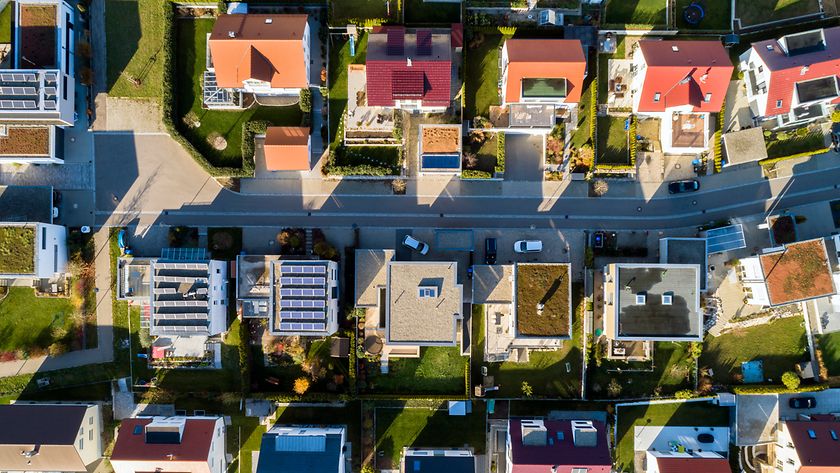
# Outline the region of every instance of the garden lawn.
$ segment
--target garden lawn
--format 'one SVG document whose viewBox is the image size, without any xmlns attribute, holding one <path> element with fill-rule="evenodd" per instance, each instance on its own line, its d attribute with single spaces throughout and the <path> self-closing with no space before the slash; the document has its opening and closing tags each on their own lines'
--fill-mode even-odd
<svg viewBox="0 0 840 473">
<path fill-rule="evenodd" d="M 840 376 L 840 332 L 834 332 L 821 335 L 819 338 L 819 346 L 822 352 L 824 364 L 825 364 L 831 377 Z"/>
<path fill-rule="evenodd" d="M 119 97 L 161 99 L 164 87 L 174 86 L 163 83 L 163 39 L 165 24 L 164 17 L 165 13 L 164 8 L 171 8 L 171 3 L 158 0 L 137 0 L 133 1 L 115 0 L 106 0 L 105 5 L 105 19 L 107 51 L 107 76 L 108 92 L 111 97 Z M 132 79 L 139 81 L 139 85 L 133 84 Z"/>
<path fill-rule="evenodd" d="M 485 448 L 485 415 L 483 402 L 473 402 L 472 406 L 473 412 L 465 417 L 449 416 L 446 403 L 441 403 L 437 409 L 405 407 L 375 407 L 375 426 L 376 430 L 375 447 L 376 452 L 384 452 L 384 456 L 377 459 L 377 467 L 384 469 L 399 468 L 399 460 L 403 447 L 425 447 L 432 446 L 436 448 L 463 447 L 466 443 L 474 448 L 476 454 L 482 454 Z"/>
<path fill-rule="evenodd" d="M 177 55 L 176 75 L 177 87 L 176 99 L 178 116 L 183 117 L 190 111 L 196 114 L 201 124 L 198 128 L 187 127 L 181 120 L 177 120 L 176 125 L 184 136 L 214 165 L 223 167 L 227 166 L 236 168 L 242 166 L 242 124 L 254 120 L 265 120 L 274 125 L 297 126 L 301 125 L 302 115 L 298 105 L 282 107 L 265 107 L 254 105 L 246 110 L 221 111 L 202 109 L 202 81 L 206 60 L 206 35 L 212 31 L 214 20 L 210 19 L 200 20 L 180 20 L 176 21 Z M 227 147 L 223 150 L 217 150 L 207 142 L 207 137 L 212 132 L 219 133 L 227 140 Z"/>
<path fill-rule="evenodd" d="M 642 405 L 629 407 L 618 407 L 616 412 L 617 422 L 615 435 L 617 440 L 615 467 L 617 471 L 633 472 L 634 446 L 634 426 L 729 426 L 729 409 L 717 407 L 707 402 L 675 402 L 675 403 Z"/>
<path fill-rule="evenodd" d="M 363 24 L 365 19 L 388 19 L 394 21 L 398 20 L 399 15 L 397 9 L 401 2 L 396 0 L 390 2 L 390 17 L 388 13 L 386 2 L 382 0 L 333 0 L 329 2 L 330 8 L 330 24 L 334 26 L 343 26 L 349 23 L 356 23 Z"/>
<path fill-rule="evenodd" d="M 825 137 L 821 132 L 812 132 L 803 137 L 797 136 L 783 140 L 771 141 L 767 143 L 767 151 L 769 159 L 788 156 L 813 151 L 822 150 L 826 148 Z"/>
<path fill-rule="evenodd" d="M 680 30 L 731 30 L 731 19 L 730 14 L 731 8 L 731 4 L 730 0 L 706 0 L 703 4 L 705 15 L 703 19 L 697 27 L 686 24 L 683 15 L 684 9 L 696 0 L 677 0 L 676 4 L 677 26 Z"/>
<path fill-rule="evenodd" d="M 492 34 L 484 34 L 484 40 L 475 48 L 469 43 L 465 49 L 466 59 L 465 81 L 466 99 L 466 110 L 469 119 L 479 116 L 488 118 L 490 106 L 500 104 L 497 85 L 499 80 L 498 62 L 500 49 L 506 37 Z"/>
<path fill-rule="evenodd" d="M 598 143 L 596 161 L 596 168 L 598 164 L 616 165 L 629 165 L 628 133 L 625 129 L 625 125 L 626 117 L 621 117 L 607 116 L 605 117 L 598 117 Z"/>
<path fill-rule="evenodd" d="M 612 24 L 647 25 L 666 25 L 666 0 L 608 0 L 605 7 L 606 11 L 606 16 L 605 23 Z"/>
<path fill-rule="evenodd" d="M 704 344 L 704 349 L 700 359 L 700 367 L 708 367 L 714 369 L 714 384 L 733 384 L 733 376 L 741 373 L 740 367 L 742 362 L 762 359 L 765 379 L 772 379 L 776 384 L 780 383 L 782 372 L 793 370 L 795 364 L 807 358 L 805 329 L 803 318 L 798 316 L 779 319 L 769 323 L 753 327 L 739 329 L 716 337 L 707 335 Z"/>
<path fill-rule="evenodd" d="M 0 300 L 0 352 L 13 352 L 17 350 L 28 352 L 35 350 L 45 350 L 52 344 L 59 341 L 68 342 L 72 339 L 74 324 L 72 315 L 77 312 L 69 298 L 58 298 L 36 297 L 33 289 L 28 287 L 9 287 L 7 295 Z"/>
<path fill-rule="evenodd" d="M 453 23 L 460 23 L 460 13 L 461 3 L 427 3 L 422 0 L 404 0 L 405 16 L 405 23 L 422 25 L 439 24 L 449 26 Z"/>
<path fill-rule="evenodd" d="M 636 398 L 653 396 L 657 391 L 662 396 L 668 396 L 680 390 L 693 388 L 694 384 L 690 379 L 693 368 L 693 362 L 689 359 L 688 343 L 664 342 L 655 342 L 653 349 L 653 371 L 625 372 L 620 373 L 607 370 L 650 369 L 651 362 L 629 362 L 611 361 L 604 358 L 600 367 L 596 366 L 594 360 L 589 365 L 590 369 L 587 386 L 590 393 L 589 398 L 594 399 L 604 399 L 609 398 L 607 388 L 613 378 L 623 387 L 617 398 Z"/>
<path fill-rule="evenodd" d="M 375 393 L 413 394 L 450 394 L 465 395 L 465 376 L 469 358 L 460 355 L 460 349 L 456 347 L 421 347 L 421 354 L 419 358 L 393 358 L 389 360 L 389 374 L 370 373 L 368 382 L 370 390 Z"/>
<path fill-rule="evenodd" d="M 340 145 L 343 139 L 343 130 L 339 127 L 347 105 L 347 69 L 350 64 L 365 64 L 367 41 L 368 37 L 366 33 L 361 33 L 360 38 L 356 45 L 355 56 L 350 56 L 349 40 L 343 43 L 335 42 L 330 46 L 329 79 L 329 128 L 331 140 L 330 148 L 333 149 Z"/>
<path fill-rule="evenodd" d="M 585 81 L 585 87 L 582 93 L 581 99 L 578 106 L 578 119 L 577 128 L 573 131 L 571 139 L 571 145 L 575 148 L 579 148 L 590 141 L 590 126 L 591 120 L 595 117 L 591 117 L 592 93 L 591 89 L 593 81 Z"/>
<path fill-rule="evenodd" d="M 12 16 L 14 9 L 14 2 L 9 2 L 6 6 L 0 13 L 0 43 L 12 43 Z"/>
<path fill-rule="evenodd" d="M 741 20 L 742 26 L 746 26 L 781 20 L 820 12 L 818 0 L 735 0 L 735 17 Z"/>
</svg>

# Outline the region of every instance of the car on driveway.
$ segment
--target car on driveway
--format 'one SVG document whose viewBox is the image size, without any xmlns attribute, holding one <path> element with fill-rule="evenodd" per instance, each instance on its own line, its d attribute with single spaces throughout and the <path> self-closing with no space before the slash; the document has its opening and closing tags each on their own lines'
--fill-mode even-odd
<svg viewBox="0 0 840 473">
<path fill-rule="evenodd" d="M 808 409 L 815 408 L 817 404 L 815 397 L 811 396 L 807 396 L 803 397 L 794 397 L 789 399 L 789 407 L 793 409 Z"/>
<path fill-rule="evenodd" d="M 694 192 L 700 189 L 700 184 L 698 180 L 692 179 L 688 179 L 684 180 L 680 180 L 674 181 L 668 183 L 668 190 L 670 194 L 676 194 Z"/>
<path fill-rule="evenodd" d="M 538 240 L 521 240 L 514 243 L 514 251 L 517 253 L 538 253 L 542 251 L 542 241 Z"/>
<path fill-rule="evenodd" d="M 497 259 L 497 240 L 494 238 L 485 238 L 485 264 L 492 265 L 496 263 Z"/>
<path fill-rule="evenodd" d="M 402 242 L 403 246 L 404 246 L 419 252 L 422 255 L 426 255 L 429 250 L 429 245 L 421 241 L 414 238 L 410 235 L 406 235 Z"/>
</svg>

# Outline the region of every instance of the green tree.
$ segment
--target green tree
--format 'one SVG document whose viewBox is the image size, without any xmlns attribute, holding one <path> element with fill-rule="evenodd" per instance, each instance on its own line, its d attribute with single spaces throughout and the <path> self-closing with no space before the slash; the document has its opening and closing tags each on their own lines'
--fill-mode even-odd
<svg viewBox="0 0 840 473">
<path fill-rule="evenodd" d="M 793 390 L 797 389 L 800 385 L 801 381 L 800 377 L 793 371 L 788 371 L 783 374 L 781 378 L 783 383 L 788 389 Z"/>
<path fill-rule="evenodd" d="M 692 390 L 688 389 L 684 389 L 684 390 L 677 391 L 675 394 L 676 399 L 690 399 L 694 397 L 694 393 Z"/>
<path fill-rule="evenodd" d="M 530 384 L 526 381 L 523 381 L 521 386 L 522 394 L 526 397 L 532 397 L 533 393 L 533 389 Z"/>
</svg>

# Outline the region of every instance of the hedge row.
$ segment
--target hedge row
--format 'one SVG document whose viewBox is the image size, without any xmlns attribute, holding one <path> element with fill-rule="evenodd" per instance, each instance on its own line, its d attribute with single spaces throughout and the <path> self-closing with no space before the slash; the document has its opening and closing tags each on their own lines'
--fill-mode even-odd
<svg viewBox="0 0 840 473">
<path fill-rule="evenodd" d="M 589 124 L 590 128 L 589 133 L 590 138 L 593 147 L 594 155 L 597 156 L 597 138 L 596 134 L 597 128 L 598 83 L 597 73 L 590 86 L 591 91 L 591 100 L 589 113 L 590 115 L 590 120 Z"/>
<path fill-rule="evenodd" d="M 242 124 L 242 134 L 241 151 L 243 159 L 243 165 L 246 160 L 252 163 L 255 153 L 255 146 L 254 139 L 255 135 L 266 133 L 267 128 L 271 125 L 266 121 L 249 121 Z"/>
<path fill-rule="evenodd" d="M 497 159 L 495 167 L 495 172 L 500 173 L 505 173 L 505 160 L 506 156 L 505 145 L 505 132 L 497 132 Z"/>
<path fill-rule="evenodd" d="M 791 159 L 806 157 L 814 155 L 828 152 L 831 148 L 822 148 L 814 150 L 798 153 L 786 156 L 779 157 L 773 158 L 768 158 L 759 161 L 759 164 L 766 167 L 767 166 L 773 165 L 779 162 Z"/>
<path fill-rule="evenodd" d="M 794 389 L 790 389 L 783 385 L 748 385 L 734 386 L 732 391 L 736 394 L 774 394 L 797 393 L 821 391 L 829 388 L 828 384 L 824 384 L 808 385 L 804 385 Z"/>
<path fill-rule="evenodd" d="M 359 319 L 353 319 L 354 323 L 354 326 L 349 335 L 350 340 L 349 361 L 349 367 L 348 374 L 350 391 L 354 396 L 357 392 L 357 367 L 356 344 L 357 333 L 356 323 Z"/>
<path fill-rule="evenodd" d="M 598 164 L 596 167 L 597 171 L 630 171 L 636 168 L 632 165 L 618 164 Z"/>
<path fill-rule="evenodd" d="M 636 133 L 637 129 L 637 121 L 635 115 L 630 116 L 631 121 L 629 130 L 630 134 L 629 152 L 630 164 L 631 167 L 635 168 L 636 164 L 637 146 L 637 137 Z"/>
<path fill-rule="evenodd" d="M 241 380 L 241 388 L 243 395 L 247 395 L 250 391 L 251 385 L 251 353 L 249 343 L 249 333 L 247 333 L 247 326 L 244 324 L 240 324 L 239 343 L 239 364 Z"/>
<path fill-rule="evenodd" d="M 489 179 L 493 177 L 491 173 L 485 171 L 479 170 L 474 170 L 469 169 L 465 170 L 462 170 L 461 175 L 461 179 Z"/>
<path fill-rule="evenodd" d="M 721 109 L 718 115 L 718 123 L 717 129 L 713 135 L 713 155 L 715 172 L 721 172 L 722 168 L 722 136 L 724 125 L 726 101 L 724 97 Z"/>
</svg>

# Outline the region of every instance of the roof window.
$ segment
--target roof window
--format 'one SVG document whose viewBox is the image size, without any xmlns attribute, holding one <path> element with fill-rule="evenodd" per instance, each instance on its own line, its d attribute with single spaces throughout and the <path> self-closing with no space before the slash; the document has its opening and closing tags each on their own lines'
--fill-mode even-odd
<svg viewBox="0 0 840 473">
<path fill-rule="evenodd" d="M 837 441 L 838 441 L 838 437 L 836 432 L 834 430 L 830 430 L 830 433 L 832 440 Z"/>
<path fill-rule="evenodd" d="M 816 433 L 813 429 L 809 429 L 808 431 L 808 435 L 810 439 L 816 439 Z"/>
<path fill-rule="evenodd" d="M 783 103 L 783 101 L 781 100 L 777 100 L 776 103 L 776 108 L 781 108 Z"/>
<path fill-rule="evenodd" d="M 707 92 L 704 99 L 707 103 L 711 101 L 712 95 L 712 93 L 711 92 Z"/>
<path fill-rule="evenodd" d="M 654 95 L 653 101 L 655 102 L 659 102 L 661 97 L 661 93 L 657 92 Z"/>
</svg>

